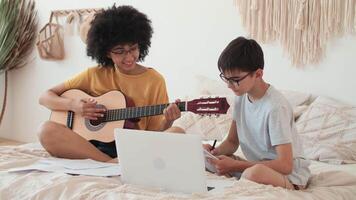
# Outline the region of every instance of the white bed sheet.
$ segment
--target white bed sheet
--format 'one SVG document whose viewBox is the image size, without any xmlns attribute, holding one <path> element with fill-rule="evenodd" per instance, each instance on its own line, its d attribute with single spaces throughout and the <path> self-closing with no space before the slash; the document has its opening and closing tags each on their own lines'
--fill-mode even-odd
<svg viewBox="0 0 356 200">
<path fill-rule="evenodd" d="M 8 173 L 6 170 L 14 167 L 24 166 L 44 157 L 49 157 L 48 153 L 38 144 L 25 144 L 27 145 L 0 147 L 0 199 L 101 199 L 167 199 L 279 199 L 320 199 L 324 200 L 339 199 L 353 200 L 356 199 L 356 164 L 338 165 L 334 165 L 313 161 L 311 165 L 312 176 L 308 189 L 304 191 L 291 191 L 282 188 L 259 184 L 246 180 L 242 179 L 238 181 L 233 178 L 229 179 L 217 176 L 213 174 L 207 173 L 209 181 L 220 180 L 224 180 L 231 181 L 233 187 L 229 187 L 219 192 L 209 192 L 202 194 L 188 194 L 168 193 L 156 188 L 144 188 L 137 186 L 125 184 L 121 182 L 119 177 L 105 177 L 75 176 L 59 173 L 37 172 Z"/>
</svg>

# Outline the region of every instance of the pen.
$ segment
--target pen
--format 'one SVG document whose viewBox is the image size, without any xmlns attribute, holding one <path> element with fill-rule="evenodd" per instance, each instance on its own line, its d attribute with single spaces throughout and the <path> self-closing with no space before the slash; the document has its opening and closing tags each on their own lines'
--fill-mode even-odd
<svg viewBox="0 0 356 200">
<path fill-rule="evenodd" d="M 215 149 L 215 147 L 217 140 L 214 140 L 213 147 L 212 145 L 211 151 Z"/>
</svg>

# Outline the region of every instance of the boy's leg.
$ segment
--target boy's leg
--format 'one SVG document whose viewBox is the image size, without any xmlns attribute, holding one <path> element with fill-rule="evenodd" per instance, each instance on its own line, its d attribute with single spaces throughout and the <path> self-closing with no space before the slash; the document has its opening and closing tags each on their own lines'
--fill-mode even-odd
<svg viewBox="0 0 356 200">
<path fill-rule="evenodd" d="M 276 186 L 294 190 L 294 187 L 292 183 L 288 180 L 287 176 L 280 173 L 262 164 L 257 164 L 247 169 L 242 173 L 242 177 L 244 177 L 244 178 L 258 183 Z"/>
<path fill-rule="evenodd" d="M 49 121 L 47 121 L 41 125 L 39 132 L 39 138 L 42 145 L 52 156 L 64 158 L 77 159 L 85 159 L 89 158 L 94 160 L 101 161 L 105 162 L 112 159 L 112 158 L 99 150 L 93 145 L 85 139 L 71 130 L 64 126 L 64 125 Z"/>
</svg>

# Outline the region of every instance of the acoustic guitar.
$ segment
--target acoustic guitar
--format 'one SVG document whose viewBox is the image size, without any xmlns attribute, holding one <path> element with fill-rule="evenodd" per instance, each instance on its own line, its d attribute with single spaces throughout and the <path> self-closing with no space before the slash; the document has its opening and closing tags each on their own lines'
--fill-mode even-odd
<svg viewBox="0 0 356 200">
<path fill-rule="evenodd" d="M 110 142 L 114 141 L 114 128 L 133 128 L 126 122 L 137 122 L 139 118 L 150 116 L 161 115 L 164 109 L 170 104 L 151 105 L 139 107 L 132 107 L 133 102 L 122 93 L 118 91 L 111 91 L 102 95 L 97 97 L 93 97 L 80 90 L 72 89 L 63 93 L 61 96 L 67 98 L 76 99 L 93 98 L 98 102 L 97 107 L 101 107 L 106 109 L 103 117 L 100 117 L 96 120 L 92 120 L 84 118 L 80 115 L 76 114 L 72 111 L 52 111 L 50 118 L 50 120 L 64 125 L 71 129 L 78 134 L 88 140 L 95 140 L 103 142 Z M 226 98 L 221 98 L 218 97 L 214 98 L 203 98 L 190 101 L 177 103 L 178 108 L 182 111 L 190 111 L 197 114 L 204 115 L 213 115 L 226 114 L 229 107 Z"/>
</svg>

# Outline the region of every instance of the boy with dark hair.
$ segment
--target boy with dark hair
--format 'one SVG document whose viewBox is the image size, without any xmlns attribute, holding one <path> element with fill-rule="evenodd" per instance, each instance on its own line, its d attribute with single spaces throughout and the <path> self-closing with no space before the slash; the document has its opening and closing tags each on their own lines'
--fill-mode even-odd
<svg viewBox="0 0 356 200">
<path fill-rule="evenodd" d="M 213 149 L 211 145 L 205 143 L 204 148 L 220 159 L 210 159 L 210 162 L 216 167 L 218 175 L 226 175 L 233 174 L 260 183 L 283 187 L 289 189 L 302 189 L 306 186 L 311 173 L 308 168 L 309 162 L 303 158 L 303 152 L 301 142 L 298 137 L 294 121 L 293 112 L 291 106 L 281 93 L 272 86 L 263 80 L 263 72 L 264 64 L 263 51 L 256 41 L 247 39 L 239 36 L 228 45 L 221 54 L 218 61 L 218 67 L 220 71 L 220 77 L 236 95 L 234 105 L 233 120 L 227 138 L 217 147 Z M 240 147 L 247 160 L 240 159 L 231 155 Z M 178 127 L 172 127 L 170 131 L 182 132 L 182 129 Z"/>
<path fill-rule="evenodd" d="M 147 16 L 130 6 L 115 6 L 96 14 L 91 24 L 87 37 L 87 55 L 98 62 L 98 66 L 89 68 L 75 77 L 48 90 L 40 97 L 39 102 L 43 105 L 52 110 L 74 111 L 76 114 L 88 119 L 96 119 L 103 116 L 104 109 L 96 107 L 97 102 L 93 98 L 79 100 L 67 98 L 60 96 L 63 92 L 72 89 L 78 89 L 83 91 L 92 96 L 100 96 L 112 90 L 119 90 L 133 101 L 136 106 L 144 106 L 168 103 L 168 97 L 164 78 L 154 69 L 140 65 L 136 62 L 143 61 L 151 44 L 152 31 L 151 22 Z M 58 157 L 80 159 L 89 158 L 100 161 L 108 161 L 117 156 L 115 145 L 115 141 L 108 143 L 97 141 L 88 141 L 65 126 L 51 121 L 47 121 L 41 125 L 39 133 L 40 142 L 51 155 Z M 142 117 L 138 123 L 138 129 L 149 130 L 163 130 L 171 126 L 172 122 L 181 115 L 177 105 L 171 104 L 168 110 L 164 110 L 164 116 Z"/>
</svg>

